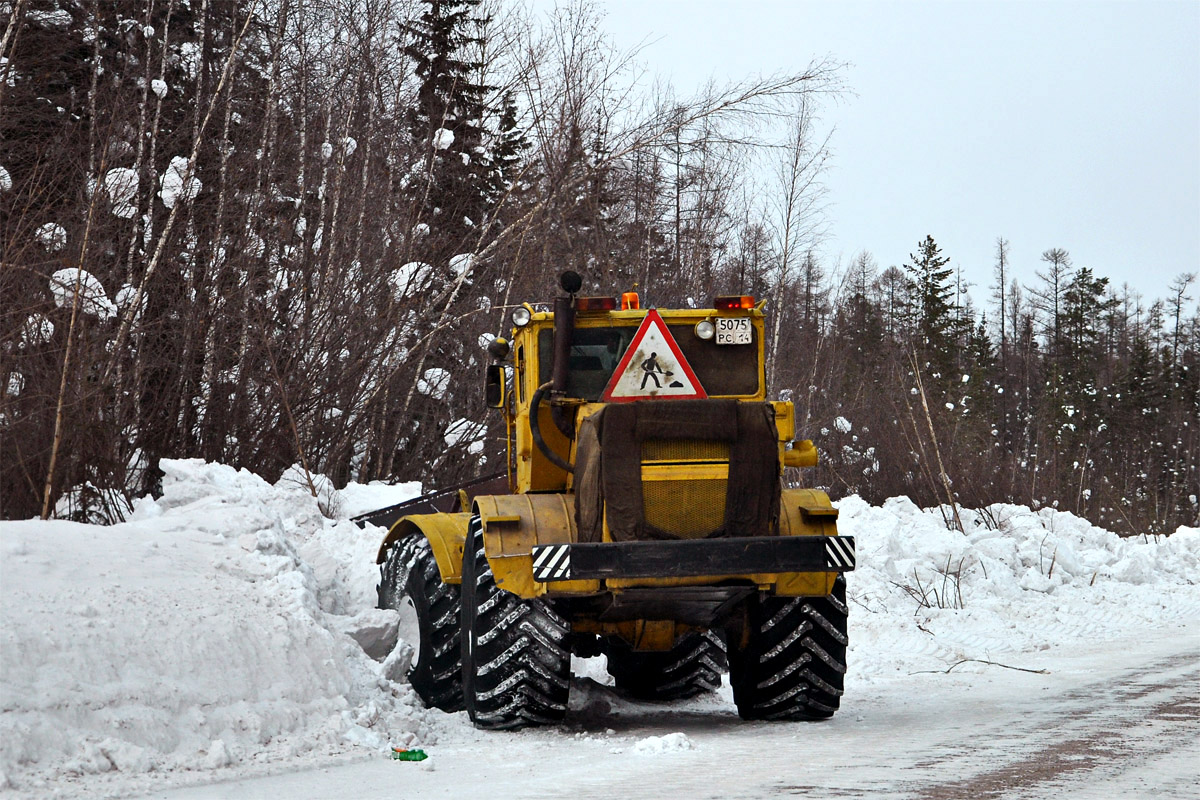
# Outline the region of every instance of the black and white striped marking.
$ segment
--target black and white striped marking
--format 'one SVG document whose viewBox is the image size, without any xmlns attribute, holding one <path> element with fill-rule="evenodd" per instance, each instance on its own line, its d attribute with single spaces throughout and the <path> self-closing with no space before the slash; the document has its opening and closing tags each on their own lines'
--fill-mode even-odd
<svg viewBox="0 0 1200 800">
<path fill-rule="evenodd" d="M 571 572 L 570 545 L 563 544 L 536 546 L 532 549 L 533 558 L 533 571 L 535 580 L 543 582 L 553 580 L 565 580 L 570 578 Z"/>
<path fill-rule="evenodd" d="M 854 539 L 847 537 L 825 539 L 827 565 L 832 568 L 854 569 L 855 565 Z"/>
</svg>

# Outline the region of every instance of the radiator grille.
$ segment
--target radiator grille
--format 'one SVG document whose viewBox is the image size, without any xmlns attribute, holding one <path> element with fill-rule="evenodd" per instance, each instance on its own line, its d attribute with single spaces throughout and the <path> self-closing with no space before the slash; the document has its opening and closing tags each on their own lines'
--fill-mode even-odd
<svg viewBox="0 0 1200 800">
<path fill-rule="evenodd" d="M 661 439 L 653 439 L 642 442 L 642 462 L 690 462 L 711 461 L 728 462 L 731 447 L 728 442 L 707 440 Z"/>
<path fill-rule="evenodd" d="M 682 538 L 700 538 L 710 533 L 722 525 L 724 520 L 727 480 L 721 479 L 703 480 L 662 480 L 642 481 L 644 514 L 646 522 L 666 532 Z"/>
</svg>

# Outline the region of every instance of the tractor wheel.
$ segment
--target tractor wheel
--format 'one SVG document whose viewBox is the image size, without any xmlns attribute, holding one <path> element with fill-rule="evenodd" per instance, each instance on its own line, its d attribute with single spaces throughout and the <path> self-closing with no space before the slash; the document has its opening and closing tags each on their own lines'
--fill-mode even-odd
<svg viewBox="0 0 1200 800">
<path fill-rule="evenodd" d="M 735 702 L 741 718 L 751 720 L 825 719 L 832 716 L 839 707 L 846 673 L 847 615 L 845 579 L 839 575 L 829 598 L 760 597 L 748 608 L 749 642 L 744 648 L 730 653 L 731 680 Z"/>
<path fill-rule="evenodd" d="M 459 622 L 460 588 L 443 582 L 428 540 L 423 535 L 412 535 L 393 547 L 381 570 L 381 583 L 378 591 L 380 608 L 391 608 L 401 613 L 400 636 L 414 647 L 414 656 L 407 678 L 425 705 L 449 712 L 463 709 L 461 674 Z"/>
<path fill-rule="evenodd" d="M 505 729 L 561 722 L 567 710 L 571 673 L 568 624 L 542 599 L 523 599 L 497 587 L 484 551 L 481 520 L 477 514 L 471 518 L 464 554 L 462 577 L 462 653 L 464 702 L 470 718 L 479 729 Z"/>
<path fill-rule="evenodd" d="M 667 652 L 635 652 L 620 640 L 606 646 L 609 673 L 613 676 L 617 687 L 640 699 L 665 701 L 691 697 L 718 688 L 721 682 L 721 674 L 727 667 L 725 644 L 715 632 L 705 631 L 686 634 Z"/>
</svg>

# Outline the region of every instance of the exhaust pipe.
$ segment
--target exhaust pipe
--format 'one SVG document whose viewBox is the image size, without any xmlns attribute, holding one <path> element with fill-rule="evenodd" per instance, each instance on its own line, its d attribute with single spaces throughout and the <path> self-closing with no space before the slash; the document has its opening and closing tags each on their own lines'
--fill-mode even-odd
<svg viewBox="0 0 1200 800">
<path fill-rule="evenodd" d="M 560 286 L 569 296 L 556 298 L 554 305 L 555 322 L 554 327 L 554 343 L 551 379 L 551 414 L 556 427 L 569 439 L 573 439 L 575 435 L 573 422 L 567 418 L 565 409 L 555 402 L 563 399 L 566 395 L 569 361 L 575 323 L 574 297 L 583 284 L 580 274 L 568 270 L 560 275 Z"/>
</svg>

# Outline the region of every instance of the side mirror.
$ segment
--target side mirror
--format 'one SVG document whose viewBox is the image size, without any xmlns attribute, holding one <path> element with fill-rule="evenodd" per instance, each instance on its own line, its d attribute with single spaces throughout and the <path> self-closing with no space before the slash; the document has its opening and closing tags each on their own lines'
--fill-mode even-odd
<svg viewBox="0 0 1200 800">
<path fill-rule="evenodd" d="M 507 401 L 507 378 L 505 366 L 498 364 L 493 364 L 486 367 L 485 388 L 485 401 L 487 406 L 491 408 L 504 408 Z"/>
</svg>

